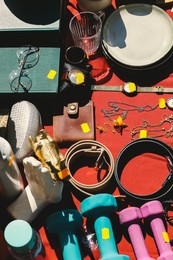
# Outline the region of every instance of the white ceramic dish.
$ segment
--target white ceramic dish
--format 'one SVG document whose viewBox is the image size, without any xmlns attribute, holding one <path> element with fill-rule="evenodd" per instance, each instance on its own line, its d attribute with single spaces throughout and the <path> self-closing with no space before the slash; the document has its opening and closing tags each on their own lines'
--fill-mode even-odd
<svg viewBox="0 0 173 260">
<path fill-rule="evenodd" d="M 115 10 L 108 18 L 105 23 L 103 27 L 102 43 L 104 47 L 107 52 L 111 57 L 119 62 L 128 66 L 134 66 L 139 67 L 144 66 L 148 66 L 159 61 L 161 59 L 170 51 L 173 46 L 173 22 L 169 16 L 164 10 L 159 7 L 153 5 L 143 4 L 131 4 L 122 6 Z"/>
</svg>

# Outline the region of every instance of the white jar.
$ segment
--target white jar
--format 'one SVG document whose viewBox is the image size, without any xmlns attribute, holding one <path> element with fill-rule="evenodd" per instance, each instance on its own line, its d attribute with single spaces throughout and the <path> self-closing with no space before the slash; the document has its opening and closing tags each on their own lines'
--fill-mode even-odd
<svg viewBox="0 0 173 260">
<path fill-rule="evenodd" d="M 18 219 L 19 220 L 14 220 L 9 223 L 5 228 L 4 233 L 4 237 L 6 241 L 9 251 L 10 255 L 14 258 L 11 259 L 24 260 L 32 260 L 37 259 L 38 254 L 39 255 L 43 255 L 41 256 L 45 257 L 45 249 L 42 242 L 41 238 L 38 232 L 32 228 L 30 224 L 24 220 Z"/>
<path fill-rule="evenodd" d="M 78 6 L 81 11 L 88 11 L 97 12 L 103 10 L 109 6 L 111 5 L 112 0 L 77 0 L 77 2 Z"/>
<path fill-rule="evenodd" d="M 7 140 L 2 137 L 0 137 L 0 201 L 1 201 L 6 204 L 11 202 L 15 200 L 22 192 L 24 188 L 24 185 L 21 173 L 20 172 L 19 168 L 12 150 L 11 146 Z"/>
</svg>

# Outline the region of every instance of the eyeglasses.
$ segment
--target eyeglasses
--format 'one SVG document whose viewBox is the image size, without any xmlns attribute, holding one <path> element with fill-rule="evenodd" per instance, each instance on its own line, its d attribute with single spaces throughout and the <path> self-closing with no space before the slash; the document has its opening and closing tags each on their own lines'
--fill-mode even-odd
<svg viewBox="0 0 173 260">
<path fill-rule="evenodd" d="M 32 81 L 28 75 L 29 75 L 29 73 L 27 69 L 29 69 L 33 67 L 38 63 L 39 57 L 39 47 L 27 46 L 23 46 L 16 51 L 16 54 L 18 58 L 19 63 L 19 67 L 11 72 L 9 75 L 9 77 L 10 87 L 13 92 L 17 92 L 21 91 L 28 92 L 32 86 Z"/>
</svg>

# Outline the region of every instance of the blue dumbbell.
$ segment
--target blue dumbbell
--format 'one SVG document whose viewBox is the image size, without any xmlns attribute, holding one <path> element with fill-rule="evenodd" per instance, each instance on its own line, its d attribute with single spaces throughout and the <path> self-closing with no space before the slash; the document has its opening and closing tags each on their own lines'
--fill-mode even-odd
<svg viewBox="0 0 173 260">
<path fill-rule="evenodd" d="M 87 198 L 82 201 L 81 206 L 81 212 L 84 217 L 88 218 L 92 218 L 94 221 L 94 227 L 100 251 L 101 257 L 102 260 L 114 260 L 112 259 L 121 260 L 130 260 L 129 256 L 120 254 L 118 254 L 115 238 L 114 236 L 111 222 L 108 216 L 116 211 L 118 207 L 117 204 L 115 197 L 109 194 L 98 194 Z"/>
<path fill-rule="evenodd" d="M 46 224 L 46 228 L 48 232 L 58 234 L 64 260 L 72 260 L 70 259 L 80 260 L 82 259 L 80 250 L 77 237 L 76 234 L 76 230 L 81 227 L 83 223 L 83 219 L 80 212 L 76 210 L 72 209 L 68 210 L 65 210 L 59 211 L 50 215 L 47 219 Z"/>
</svg>

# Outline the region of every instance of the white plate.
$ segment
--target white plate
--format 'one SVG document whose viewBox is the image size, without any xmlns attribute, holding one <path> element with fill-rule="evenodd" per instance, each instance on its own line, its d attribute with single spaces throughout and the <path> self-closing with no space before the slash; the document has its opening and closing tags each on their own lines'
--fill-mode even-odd
<svg viewBox="0 0 173 260">
<path fill-rule="evenodd" d="M 116 60 L 126 65 L 131 66 L 147 66 L 152 64 L 158 61 L 164 57 L 171 49 L 173 45 L 173 22 L 168 14 L 162 9 L 158 7 L 153 5 L 143 4 L 131 4 L 124 6 L 122 6 L 115 10 L 108 18 L 105 23 L 103 27 L 103 35 L 102 42 L 107 52 Z"/>
</svg>

